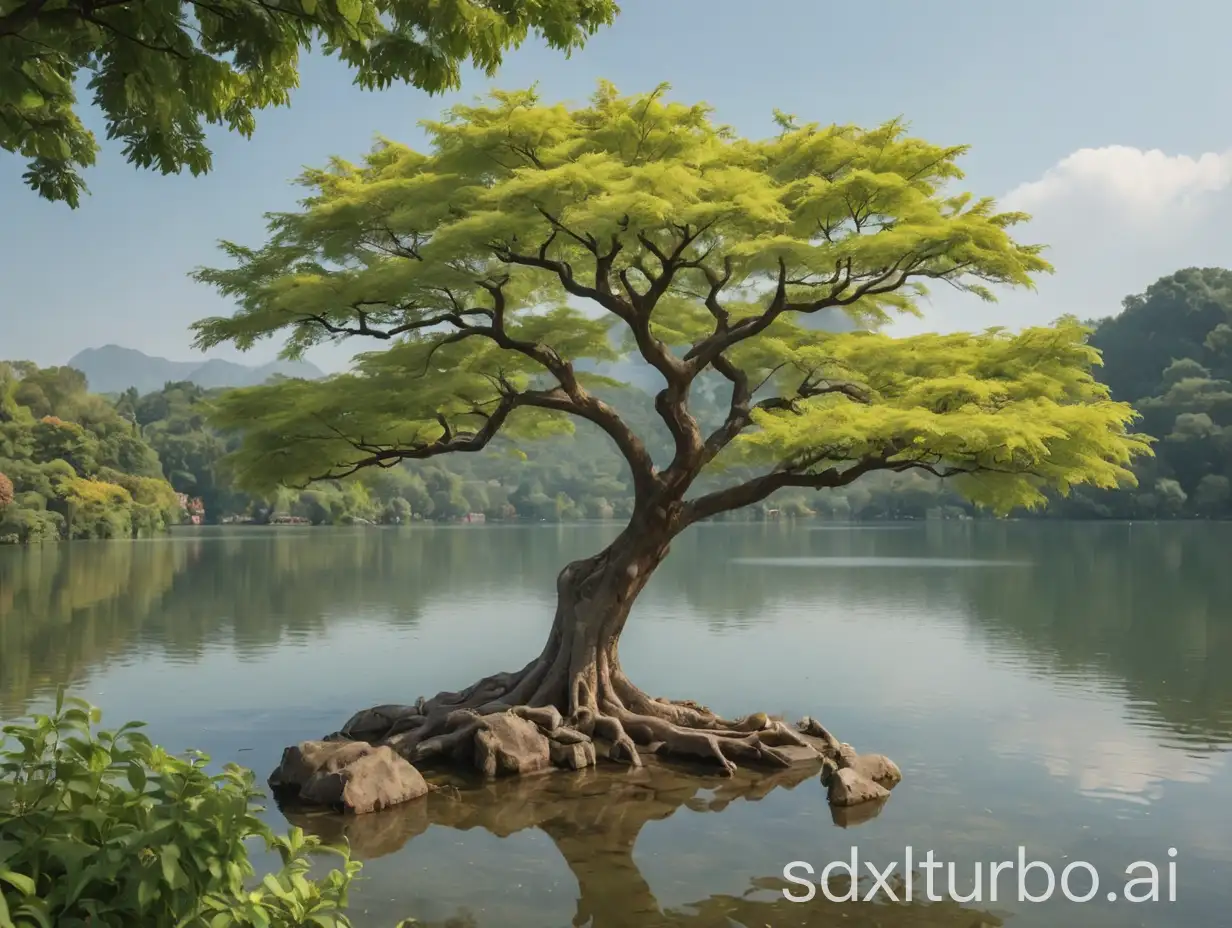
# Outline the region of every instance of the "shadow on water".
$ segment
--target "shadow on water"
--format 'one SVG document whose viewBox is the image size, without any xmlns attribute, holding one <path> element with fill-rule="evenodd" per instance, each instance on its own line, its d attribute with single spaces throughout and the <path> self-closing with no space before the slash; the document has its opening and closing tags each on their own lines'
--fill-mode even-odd
<svg viewBox="0 0 1232 928">
<path fill-rule="evenodd" d="M 630 771 L 605 768 L 511 779 L 464 787 L 458 794 L 443 789 L 419 801 L 366 816 L 344 816 L 282 809 L 289 821 L 329 843 L 349 842 L 355 857 L 368 861 L 398 853 L 407 843 L 433 827 L 466 831 L 481 829 L 502 840 L 534 828 L 548 837 L 576 881 L 576 912 L 572 924 L 600 928 L 708 928 L 726 926 L 811 928 L 839 924 L 860 928 L 973 928 L 1003 925 L 999 917 L 950 902 L 875 903 L 830 901 L 819 891 L 810 902 L 790 902 L 783 891 L 799 896 L 805 888 L 774 875 L 754 879 L 741 895 L 719 894 L 681 906 L 662 907 L 634 858 L 634 848 L 644 827 L 685 809 L 694 813 L 722 812 L 735 802 L 757 802 L 777 790 L 819 789 L 820 764 L 761 774 L 742 770 L 730 779 L 702 778 L 665 767 L 650 758 L 642 769 Z M 508 923 L 500 912 L 494 922 L 483 921 L 473 912 L 464 911 L 452 918 L 417 924 L 453 928 Z M 831 811 L 836 824 L 846 827 L 862 824 L 881 811 L 877 804 L 861 809 Z M 829 883 L 832 894 L 842 897 L 851 885 L 838 876 Z M 393 913 L 375 913 L 369 901 L 368 912 L 386 922 L 361 920 L 356 924 L 388 924 Z M 857 884 L 861 897 L 869 891 L 863 880 Z"/>
</svg>

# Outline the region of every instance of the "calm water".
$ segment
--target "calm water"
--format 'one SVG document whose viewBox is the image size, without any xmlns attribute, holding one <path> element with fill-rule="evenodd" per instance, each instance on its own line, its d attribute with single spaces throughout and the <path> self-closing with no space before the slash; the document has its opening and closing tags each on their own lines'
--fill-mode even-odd
<svg viewBox="0 0 1232 928">
<path fill-rule="evenodd" d="M 859 749 L 886 752 L 901 764 L 906 778 L 877 817 L 854 828 L 835 824 L 817 779 L 788 776 L 755 782 L 687 779 L 653 768 L 634 775 L 555 776 L 499 786 L 461 802 L 439 798 L 346 823 L 326 816 L 297 821 L 328 837 L 345 832 L 368 865 L 354 900 L 357 924 L 378 927 L 412 914 L 428 924 L 495 926 L 917 926 L 1205 926 L 1223 923 L 1232 900 L 1232 773 L 1232 525 L 933 524 L 907 526 L 714 525 L 697 527 L 680 540 L 636 608 L 621 649 L 628 672 L 651 693 L 700 699 L 728 716 L 758 710 L 816 716 Z M 153 541 L 0 550 L 0 717 L 38 707 L 61 681 L 104 708 L 105 720 L 148 719 L 152 736 L 170 748 L 196 747 L 268 774 L 284 745 L 335 729 L 357 708 L 456 688 L 487 672 L 519 666 L 538 650 L 550 619 L 552 580 L 564 560 L 596 549 L 613 530 L 603 526 L 488 527 L 388 530 L 194 530 Z M 902 905 L 787 903 L 779 893 L 784 864 L 849 859 L 852 846 L 882 869 L 908 846 L 959 863 L 959 892 L 968 892 L 975 862 L 1014 859 L 1019 845 L 1056 868 L 1084 859 L 1101 870 L 1100 902 L 1020 905 L 1003 895 L 998 903 L 933 904 Z M 1168 847 L 1177 847 L 1178 902 L 1108 904 L 1105 890 L 1123 886 L 1125 865 L 1144 858 L 1166 869 Z"/>
</svg>

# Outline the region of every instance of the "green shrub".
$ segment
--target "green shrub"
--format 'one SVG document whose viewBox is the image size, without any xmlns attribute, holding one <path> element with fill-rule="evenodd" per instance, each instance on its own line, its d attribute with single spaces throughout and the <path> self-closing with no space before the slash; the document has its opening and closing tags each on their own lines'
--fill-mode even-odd
<svg viewBox="0 0 1232 928">
<path fill-rule="evenodd" d="M 258 817 L 253 773 L 231 764 L 215 776 L 205 770 L 209 757 L 194 751 L 180 759 L 157 747 L 138 731 L 142 723 L 128 723 L 114 732 L 94 730 L 101 717 L 97 708 L 59 693 L 54 713 L 4 727 L 0 747 L 0 928 L 130 928 L 137 925 L 176 928 L 285 928 L 292 926 L 349 927 L 344 911 L 349 885 L 361 866 L 342 850 L 325 847 L 296 828 L 286 837 L 276 836 Z M 250 839 L 258 839 L 281 856 L 283 869 L 256 882 L 247 846 Z M 342 856 L 343 865 L 318 880 L 308 878 L 312 854 L 327 850 Z"/>
</svg>

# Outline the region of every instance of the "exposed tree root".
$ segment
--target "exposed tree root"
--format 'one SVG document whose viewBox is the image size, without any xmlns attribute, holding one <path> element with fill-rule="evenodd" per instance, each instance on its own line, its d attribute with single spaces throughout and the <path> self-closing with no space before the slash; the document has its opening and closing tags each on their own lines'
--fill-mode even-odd
<svg viewBox="0 0 1232 928">
<path fill-rule="evenodd" d="M 821 757 L 841 766 L 843 745 L 810 718 L 792 727 L 761 712 L 729 721 L 694 701 L 652 698 L 630 682 L 618 665 L 618 641 L 634 599 L 666 552 L 666 545 L 650 545 L 630 534 L 595 556 L 569 564 L 557 578 L 557 612 L 542 654 L 518 671 L 490 675 L 461 691 L 440 693 L 411 705 L 385 705 L 357 713 L 334 737 L 387 745 L 413 764 L 455 762 L 491 767 L 498 747 L 493 740 L 527 730 L 499 721 L 507 713 L 533 723 L 537 730 L 525 736 L 537 745 L 538 760 L 523 767 L 540 770 L 545 751 L 540 734 L 560 746 L 591 742 L 595 747 L 571 751 L 559 746 L 550 752 L 558 765 L 574 766 L 600 759 L 641 767 L 642 753 L 686 757 L 716 765 L 723 774 L 732 775 L 740 763 L 782 768 Z M 518 768 L 517 762 L 506 758 L 500 769 Z"/>
<path fill-rule="evenodd" d="M 446 692 L 408 706 L 386 705 L 357 713 L 336 736 L 390 746 L 410 762 L 419 764 L 461 759 L 485 725 L 485 717 L 509 713 L 533 723 L 551 741 L 568 744 L 591 740 L 606 746 L 607 760 L 640 767 L 642 753 L 689 757 L 715 763 L 728 776 L 744 763 L 784 768 L 798 760 L 782 750 L 786 745 L 805 750 L 811 757 L 827 753 L 828 742 L 814 728 L 797 730 L 760 712 L 735 720 L 724 719 L 695 702 L 653 699 L 631 684 L 619 671 L 593 675 L 602 680 L 593 694 L 584 679 L 573 681 L 566 706 L 572 710 L 563 714 L 551 683 L 550 669 L 539 659 L 518 672 L 492 675 L 459 692 Z"/>
</svg>

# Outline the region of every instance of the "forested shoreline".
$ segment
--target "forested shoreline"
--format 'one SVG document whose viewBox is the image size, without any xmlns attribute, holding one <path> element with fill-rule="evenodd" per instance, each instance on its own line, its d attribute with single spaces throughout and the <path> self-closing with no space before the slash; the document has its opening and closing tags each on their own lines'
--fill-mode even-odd
<svg viewBox="0 0 1232 928">
<path fill-rule="evenodd" d="M 473 455 L 366 470 L 353 477 L 264 496 L 245 494 L 228 477 L 225 459 L 239 441 L 209 426 L 210 402 L 223 393 L 187 382 L 169 383 L 153 394 L 93 395 L 81 373 L 69 367 L 40 368 L 26 361 L 0 363 L 0 543 L 142 536 L 191 519 L 188 507 L 200 506 L 202 521 L 404 524 L 413 521 L 501 520 L 566 521 L 628 517 L 633 493 L 624 463 L 598 428 L 580 422 L 576 432 Z M 1155 456 L 1137 464 L 1138 487 L 1112 491 L 1081 487 L 1033 515 L 1046 518 L 1229 518 L 1232 511 L 1232 271 L 1189 268 L 1156 282 L 1144 294 L 1126 298 L 1122 314 L 1093 322 L 1090 341 L 1105 357 L 1099 375 L 1117 399 L 1130 401 L 1142 416 L 1138 429 L 1156 438 Z M 854 520 L 980 517 L 981 513 L 935 477 L 918 472 L 873 474 L 853 486 L 827 492 L 783 491 L 735 518 L 813 517 Z M 669 457 L 670 440 L 656 418 L 651 393 L 632 385 L 608 388 L 603 397 L 646 435 L 658 462 Z M 694 413 L 708 424 L 718 423 L 727 410 L 723 382 L 701 382 L 693 400 Z M 722 474 L 707 478 L 707 486 L 722 483 Z"/>
</svg>

